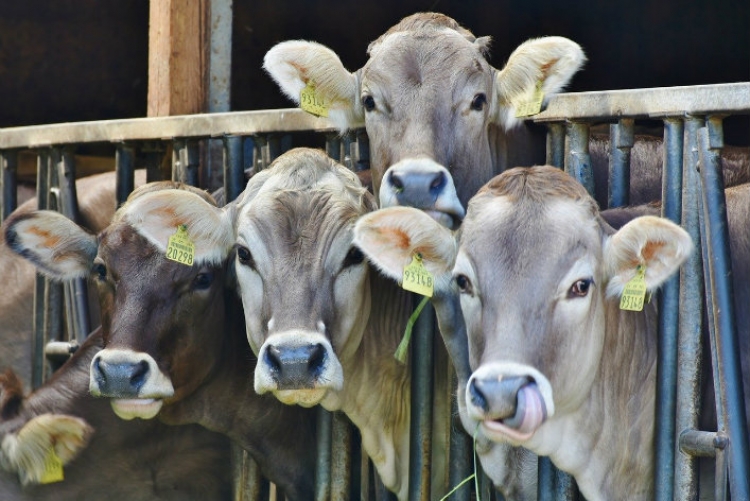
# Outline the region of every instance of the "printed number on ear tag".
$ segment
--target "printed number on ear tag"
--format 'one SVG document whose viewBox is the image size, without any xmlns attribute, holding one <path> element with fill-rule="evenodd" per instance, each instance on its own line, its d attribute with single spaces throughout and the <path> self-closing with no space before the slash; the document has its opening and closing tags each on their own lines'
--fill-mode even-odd
<svg viewBox="0 0 750 501">
<path fill-rule="evenodd" d="M 404 290 L 414 292 L 431 298 L 433 294 L 434 279 L 431 273 L 425 267 L 422 261 L 422 255 L 419 253 L 415 253 L 410 264 L 404 267 L 402 279 L 402 286 Z"/>
<path fill-rule="evenodd" d="M 516 109 L 516 118 L 521 118 L 534 115 L 540 113 L 544 97 L 542 90 L 542 81 L 536 83 L 535 89 L 531 97 L 528 101 L 519 104 Z"/>
<path fill-rule="evenodd" d="M 328 103 L 315 92 L 315 86 L 312 81 L 308 81 L 307 85 L 300 91 L 300 108 L 305 111 L 316 116 L 327 117 L 328 115 Z"/>
<path fill-rule="evenodd" d="M 646 267 L 643 265 L 639 265 L 637 269 L 636 274 L 631 280 L 626 283 L 621 298 L 620 305 L 620 309 L 631 311 L 642 311 L 646 296 L 646 290 L 645 277 Z"/>
<path fill-rule="evenodd" d="M 166 253 L 166 258 L 188 266 L 192 266 L 194 261 L 195 247 L 194 243 L 190 240 L 187 229 L 185 224 L 178 226 L 177 231 L 169 238 Z"/>
<path fill-rule="evenodd" d="M 44 466 L 45 470 L 40 482 L 42 484 L 47 484 L 59 482 L 64 480 L 63 467 L 62 461 L 57 455 L 54 448 L 50 448 L 46 457 Z"/>
</svg>

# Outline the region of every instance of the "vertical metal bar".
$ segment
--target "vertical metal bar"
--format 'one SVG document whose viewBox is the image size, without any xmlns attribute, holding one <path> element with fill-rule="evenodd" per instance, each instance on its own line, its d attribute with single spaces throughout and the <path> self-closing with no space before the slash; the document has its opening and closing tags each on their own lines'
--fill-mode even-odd
<svg viewBox="0 0 750 501">
<path fill-rule="evenodd" d="M 331 461 L 332 427 L 332 416 L 330 412 L 319 406 L 317 420 L 317 456 L 315 486 L 315 501 L 326 501 L 330 498 L 331 486 L 331 473 L 330 469 Z"/>
<path fill-rule="evenodd" d="M 562 123 L 551 123 L 547 125 L 546 150 L 546 164 L 560 168 L 563 168 L 565 163 L 565 125 Z"/>
<path fill-rule="evenodd" d="M 4 221 L 17 206 L 17 172 L 18 152 L 15 150 L 5 150 L 0 153 L 0 159 L 2 171 L 2 206 L 0 214 L 0 224 Z"/>
<path fill-rule="evenodd" d="M 460 484 L 465 479 L 471 475 L 473 468 L 472 454 L 473 454 L 473 445 L 471 437 L 465 432 L 460 420 L 456 419 L 456 421 L 451 420 L 450 447 L 450 452 L 449 485 L 451 489 Z M 468 483 L 451 496 L 450 501 L 470 501 L 471 497 L 473 483 Z M 451 391 L 451 416 L 459 416 L 457 396 Z M 455 373 L 453 373 L 451 388 L 456 388 L 458 383 Z"/>
<path fill-rule="evenodd" d="M 333 159 L 339 162 L 341 161 L 341 137 L 337 134 L 330 134 L 326 136 L 326 154 Z"/>
<path fill-rule="evenodd" d="M 61 212 L 75 222 L 80 222 L 80 218 L 77 199 L 75 168 L 73 155 L 70 150 L 65 149 L 61 151 L 57 167 L 58 181 L 60 187 L 61 205 Z M 72 292 L 73 296 L 71 302 L 74 308 L 74 320 L 75 338 L 81 344 L 91 331 L 88 300 L 88 292 L 86 280 L 82 277 L 72 280 Z"/>
<path fill-rule="evenodd" d="M 701 339 L 703 320 L 703 304 L 702 300 L 703 278 L 702 260 L 699 252 L 694 252 L 681 267 L 679 282 L 679 316 L 677 368 L 677 432 L 697 428 L 700 396 L 700 376 L 703 361 Z M 696 244 L 700 242 L 699 204 L 700 200 L 697 162 L 696 132 L 704 120 L 689 116 L 684 124 L 682 205 L 681 218 L 682 225 Z M 674 499 L 694 499 L 698 496 L 697 473 L 697 460 L 679 451 L 676 455 L 676 473 Z M 667 122 L 667 133 L 676 135 L 679 128 Z M 677 152 L 666 152 L 677 158 Z"/>
<path fill-rule="evenodd" d="M 225 201 L 227 203 L 237 198 L 244 189 L 245 185 L 243 154 L 243 138 L 239 136 L 223 136 L 223 149 L 224 153 L 223 160 Z"/>
<path fill-rule="evenodd" d="M 265 147 L 267 152 L 266 155 L 269 165 L 282 153 L 281 142 L 281 136 L 270 134 L 272 135 L 268 135 Z"/>
<path fill-rule="evenodd" d="M 549 457 L 539 457 L 538 462 L 538 472 L 537 495 L 539 501 L 554 501 L 555 497 L 555 469 Z"/>
<path fill-rule="evenodd" d="M 166 150 L 162 143 L 154 142 L 142 143 L 140 150 L 144 157 L 147 173 L 146 181 L 149 182 L 160 181 L 168 178 L 167 173 L 163 172 L 162 163 Z"/>
<path fill-rule="evenodd" d="M 655 456 L 655 501 L 670 501 L 674 499 L 675 479 L 675 436 L 677 396 L 677 373 L 679 306 L 679 274 L 674 274 L 659 291 L 656 397 Z M 662 188 L 662 216 L 677 224 L 681 221 L 682 167 L 683 151 L 683 125 L 680 119 L 667 119 L 664 123 L 664 142 Z"/>
<path fill-rule="evenodd" d="M 269 482 L 263 478 L 260 469 L 247 452 L 238 445 L 232 444 L 231 449 L 231 454 L 234 483 L 234 495 L 233 497 L 235 501 L 266 501 L 269 497 Z"/>
<path fill-rule="evenodd" d="M 131 144 L 121 143 L 116 146 L 116 200 L 118 208 L 124 204 L 128 196 L 135 188 L 134 174 L 135 164 L 135 149 Z"/>
<path fill-rule="evenodd" d="M 182 182 L 182 160 L 183 156 L 182 150 L 186 147 L 185 140 L 177 138 L 173 140 L 172 149 L 172 175 L 171 180 L 177 182 Z"/>
<path fill-rule="evenodd" d="M 420 500 L 428 501 L 430 497 L 431 486 L 430 482 L 431 464 L 432 416 L 433 400 L 433 362 L 434 358 L 433 345 L 435 325 L 433 305 L 429 304 L 424 308 L 417 321 L 414 328 L 411 350 L 411 371 L 412 375 L 409 474 L 409 500 L 414 501 Z"/>
<path fill-rule="evenodd" d="M 610 208 L 615 207 L 625 206 L 629 204 L 630 184 L 630 153 L 634 143 L 634 119 L 620 119 L 617 124 L 610 124 L 610 140 L 611 146 L 609 164 L 608 205 Z"/>
<path fill-rule="evenodd" d="M 32 388 L 36 389 L 43 383 L 45 368 L 44 346 L 46 342 L 45 335 L 45 277 L 37 272 L 35 282 L 33 306 L 34 310 L 32 346 Z M 37 207 L 41 210 L 47 208 L 48 190 L 49 151 L 44 149 L 38 153 L 37 162 Z"/>
<path fill-rule="evenodd" d="M 560 500 L 567 500 L 572 501 L 578 499 L 579 490 L 572 476 L 559 470 L 555 470 L 555 499 Z"/>
<path fill-rule="evenodd" d="M 332 432 L 331 475 L 331 493 L 330 497 L 331 501 L 347 501 L 350 497 L 352 466 L 352 425 L 345 415 L 339 412 L 333 413 Z"/>
<path fill-rule="evenodd" d="M 185 147 L 181 149 L 180 165 L 182 176 L 181 181 L 192 186 L 199 186 L 200 180 L 200 174 L 199 170 L 200 162 L 200 145 L 198 141 L 194 139 L 189 139 L 185 141 Z"/>
<path fill-rule="evenodd" d="M 734 300 L 731 279 L 732 275 L 723 181 L 721 170 L 720 148 L 724 146 L 721 119 L 712 116 L 707 122 L 707 127 L 699 132 L 703 202 L 708 240 L 709 265 L 713 282 L 712 292 L 714 301 L 712 305 L 715 321 L 719 376 L 724 383 L 723 393 L 718 400 L 723 409 L 729 437 L 728 460 L 731 496 L 733 500 L 750 500 L 750 480 L 747 475 L 750 470 L 750 445 L 747 432 L 739 346 L 734 308 Z"/>
<path fill-rule="evenodd" d="M 355 161 L 355 171 L 362 171 L 370 169 L 370 158 L 369 139 L 364 129 L 361 129 L 356 132 L 357 154 Z"/>
<path fill-rule="evenodd" d="M 584 186 L 591 196 L 595 197 L 593 174 L 589 150 L 589 124 L 573 122 L 568 124 L 568 144 L 569 148 L 566 160 L 567 160 L 565 170 Z"/>
</svg>

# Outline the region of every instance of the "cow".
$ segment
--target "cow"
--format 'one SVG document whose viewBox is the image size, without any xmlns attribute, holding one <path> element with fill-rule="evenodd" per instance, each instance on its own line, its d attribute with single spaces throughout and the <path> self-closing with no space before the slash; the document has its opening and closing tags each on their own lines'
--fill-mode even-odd
<svg viewBox="0 0 750 501">
<path fill-rule="evenodd" d="M 283 405 L 271 397 L 255 394 L 252 377 L 256 362 L 246 340 L 241 307 L 227 275 L 227 262 L 234 243 L 232 227 L 208 194 L 166 181 L 138 188 L 108 226 L 95 237 L 57 213 L 41 211 L 9 218 L 4 233 L 13 250 L 27 257 L 48 276 L 59 280 L 91 275 L 96 284 L 102 307 L 102 350 L 89 356 L 90 374 L 85 387 L 95 396 L 106 397 L 115 413 L 124 420 L 156 418 L 171 425 L 195 423 L 225 435 L 244 448 L 258 462 L 264 474 L 291 499 L 312 499 L 314 488 L 316 420 L 314 411 Z M 179 245 L 194 247 L 182 263 L 166 258 L 173 246 L 169 238 L 180 234 Z"/>
<path fill-rule="evenodd" d="M 4 274 L 4 284 L 3 293 L 0 297 L 0 318 L 4 319 L 0 327 L 0 337 L 3 341 L 0 350 L 0 369 L 12 368 L 25 387 L 31 387 L 31 342 L 33 331 L 33 303 L 35 272 L 34 266 L 11 251 L 5 243 L 4 236 L 0 235 L 0 267 Z M 76 183 L 81 225 L 97 233 L 110 222 L 116 208 L 115 193 L 116 177 L 114 171 L 78 179 Z M 27 213 L 37 208 L 36 198 L 32 198 L 19 206 L 14 213 Z M 92 292 L 90 303 L 92 325 L 98 325 L 98 302 Z M 135 171 L 135 185 L 140 186 L 146 182 L 145 170 L 140 169 Z"/>
<path fill-rule="evenodd" d="M 9 370 L 0 377 L 0 438 L 2 446 L 0 452 L 0 498 L 6 501 L 91 500 L 106 497 L 113 500 L 180 500 L 231 499 L 232 493 L 229 440 L 223 435 L 209 431 L 197 425 L 169 426 L 158 421 L 122 421 L 112 412 L 110 404 L 104 399 L 95 399 L 88 394 L 88 375 L 91 358 L 101 349 L 102 333 L 98 330 L 87 338 L 76 353 L 43 385 L 24 399 L 19 379 Z M 50 457 L 60 460 L 58 469 L 48 467 Z M 62 481 L 55 481 L 55 473 L 60 473 Z"/>
<path fill-rule="evenodd" d="M 462 219 L 467 200 L 494 175 L 510 167 L 538 165 L 545 162 L 544 128 L 524 123 L 518 112 L 532 102 L 540 104 L 562 90 L 586 61 L 585 55 L 579 45 L 563 37 L 544 37 L 524 42 L 511 54 L 502 70 L 491 67 L 487 60 L 490 37 L 477 37 L 447 16 L 436 13 L 419 13 L 406 17 L 369 45 L 366 65 L 350 73 L 331 49 L 317 43 L 297 40 L 281 42 L 267 51 L 263 66 L 288 98 L 299 104 L 305 91 L 305 102 L 310 101 L 309 89 L 314 88 L 315 100 L 324 103 L 328 110 L 321 110 L 340 131 L 365 126 L 369 138 L 373 187 L 382 207 L 400 205 L 422 208 L 448 227 L 455 228 Z M 631 204 L 643 204 L 660 198 L 662 141 L 638 138 L 631 152 Z M 592 137 L 590 152 L 600 206 L 606 208 L 609 138 Z M 728 149 L 723 154 L 726 186 L 750 181 L 749 149 Z"/>
<path fill-rule="evenodd" d="M 477 450 L 484 469 L 497 485 L 508 472 L 504 462 L 507 444 L 523 446 L 538 454 L 549 456 L 558 468 L 573 475 L 586 499 L 644 499 L 653 499 L 657 304 L 645 303 L 641 312 L 620 310 L 621 303 L 643 301 L 643 296 L 620 297 L 640 282 L 641 291 L 655 289 L 674 272 L 693 250 L 693 242 L 684 230 L 664 219 L 649 216 L 637 217 L 615 231 L 602 217 L 595 202 L 576 181 L 558 169 L 544 166 L 512 169 L 493 179 L 471 200 L 456 246 L 456 236 L 421 212 L 403 207 L 381 210 L 361 218 L 355 229 L 355 244 L 387 274 L 395 279 L 415 251 L 423 253 L 425 266 L 438 277 L 451 276 L 460 299 L 473 373 L 462 390 L 458 405 L 465 429 L 477 433 Z M 750 187 L 745 185 L 726 189 L 738 306 L 748 295 L 749 211 Z M 739 332 L 747 328 L 747 312 L 738 307 Z M 748 382 L 748 356 L 743 356 L 743 379 Z M 742 340 L 742 353 L 749 353 L 747 339 Z"/>
</svg>

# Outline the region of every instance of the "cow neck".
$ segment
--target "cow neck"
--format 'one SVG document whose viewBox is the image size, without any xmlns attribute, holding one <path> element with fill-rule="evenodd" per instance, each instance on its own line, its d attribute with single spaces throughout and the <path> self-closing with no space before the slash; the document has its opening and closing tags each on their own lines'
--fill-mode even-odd
<svg viewBox="0 0 750 501">
<path fill-rule="evenodd" d="M 619 309 L 619 301 L 605 300 L 606 334 L 597 375 L 588 398 L 575 413 L 568 416 L 544 437 L 557 443 L 554 451 L 536 450 L 542 454 L 549 454 L 555 464 L 574 475 L 584 496 L 591 501 L 599 499 L 613 499 L 624 492 L 629 492 L 629 499 L 647 500 L 653 498 L 654 421 L 656 368 L 657 308 L 655 299 L 640 312 L 628 312 Z M 574 448 L 584 452 L 572 458 L 566 453 Z"/>
<path fill-rule="evenodd" d="M 341 397 L 341 408 L 361 432 L 363 447 L 373 461 L 386 487 L 398 494 L 399 499 L 405 499 L 408 479 L 399 477 L 399 472 L 405 472 L 408 461 L 408 441 L 410 410 L 410 369 L 396 360 L 394 354 L 402 338 L 407 321 L 412 311 L 412 295 L 404 291 L 393 281 L 371 271 L 370 277 L 371 313 L 359 348 L 350 359 L 342 361 L 345 384 Z"/>
</svg>

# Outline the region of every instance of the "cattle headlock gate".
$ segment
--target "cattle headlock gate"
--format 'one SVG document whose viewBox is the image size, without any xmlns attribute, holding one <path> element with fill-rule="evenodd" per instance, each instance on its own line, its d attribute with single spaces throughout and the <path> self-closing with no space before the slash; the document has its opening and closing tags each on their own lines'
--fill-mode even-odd
<svg viewBox="0 0 750 501">
<path fill-rule="evenodd" d="M 715 458 L 717 499 L 750 500 L 750 458 L 733 297 L 720 152 L 723 145 L 722 123 L 725 116 L 750 114 L 750 83 L 562 94 L 551 99 L 547 109 L 532 119 L 548 126 L 547 163 L 566 169 L 593 193 L 593 181 L 588 146 L 591 123 L 609 123 L 611 144 L 609 201 L 611 207 L 628 204 L 630 155 L 637 120 L 663 120 L 664 156 L 662 215 L 682 225 L 701 248 L 660 291 L 656 450 L 656 500 L 697 499 L 697 456 Z M 257 111 L 20 127 L 0 130 L 0 157 L 2 164 L 2 219 L 16 207 L 16 177 L 19 153 L 30 150 L 37 158 L 37 191 L 39 208 L 57 209 L 73 219 L 77 217 L 74 150 L 79 144 L 108 143 L 115 146 L 116 200 L 120 205 L 134 187 L 134 168 L 146 166 L 149 181 L 163 178 L 162 162 L 169 143 L 172 147 L 171 178 L 198 186 L 201 148 L 210 139 L 223 145 L 223 185 L 228 201 L 243 191 L 246 168 L 263 169 L 290 144 L 290 133 L 314 132 L 329 155 L 357 171 L 368 167 L 368 142 L 363 130 L 340 137 L 326 121 L 296 110 L 265 110 Z M 90 331 L 84 280 L 58 287 L 38 275 L 35 296 L 32 386 L 42 384 L 49 362 L 67 356 Z M 366 458 L 356 464 L 357 436 L 344 417 L 321 411 L 319 417 L 318 467 L 316 473 L 316 499 L 349 499 L 354 492 L 363 499 L 384 498 Z M 413 378 L 409 500 L 430 499 L 430 452 L 431 448 L 433 356 L 412 358 Z M 449 482 L 453 487 L 472 472 L 471 439 L 446 415 L 446 430 L 450 430 Z M 717 397 L 718 432 L 698 430 L 699 375 L 704 358 L 712 365 Z M 539 500 L 577 499 L 576 484 L 541 458 L 539 469 Z M 247 460 L 236 462 L 236 500 L 267 499 L 272 491 Z M 436 335 L 431 317 L 423 315 L 415 331 L 412 352 L 431 353 Z M 700 340 L 705 317 L 710 335 L 710 354 L 703 356 Z M 469 482 L 448 499 L 472 500 L 473 483 Z M 479 484 L 482 500 L 495 497 L 485 476 Z"/>
</svg>

